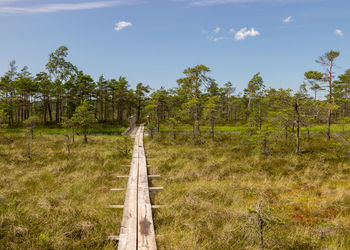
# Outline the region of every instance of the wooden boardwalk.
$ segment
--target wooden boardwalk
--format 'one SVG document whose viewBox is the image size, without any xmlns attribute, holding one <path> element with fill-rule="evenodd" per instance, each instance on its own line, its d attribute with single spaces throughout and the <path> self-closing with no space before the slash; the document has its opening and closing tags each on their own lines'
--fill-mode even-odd
<svg viewBox="0 0 350 250">
<path fill-rule="evenodd" d="M 132 160 L 130 169 L 130 173 L 127 186 L 121 228 L 119 238 L 119 244 L 118 249 L 123 250 L 148 249 L 152 250 L 157 249 L 156 244 L 153 220 L 152 215 L 152 206 L 150 200 L 146 158 L 143 143 L 144 126 L 139 126 L 135 136 L 135 143 L 134 143 Z"/>
</svg>

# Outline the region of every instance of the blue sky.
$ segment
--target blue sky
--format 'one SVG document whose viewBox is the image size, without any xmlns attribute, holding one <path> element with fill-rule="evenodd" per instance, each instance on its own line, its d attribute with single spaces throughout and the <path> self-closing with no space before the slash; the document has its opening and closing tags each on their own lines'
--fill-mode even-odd
<svg viewBox="0 0 350 250">
<path fill-rule="evenodd" d="M 296 89 L 303 81 L 303 72 L 313 69 L 322 70 L 314 63 L 318 56 L 331 49 L 340 50 L 341 54 L 336 72 L 341 73 L 350 67 L 350 1 L 346 0 L 137 0 L 108 0 L 104 1 L 92 0 L 0 0 L 0 75 L 7 71 L 9 61 L 15 59 L 20 67 L 27 65 L 31 72 L 37 73 L 44 70 L 49 54 L 62 44 L 69 48 L 69 60 L 86 73 L 97 79 L 100 74 L 104 74 L 107 78 L 126 76 L 132 87 L 141 81 L 155 89 L 164 86 L 168 88 L 177 86 L 176 79 L 181 78 L 184 68 L 198 64 L 205 64 L 212 69 L 211 75 L 221 85 L 230 80 L 240 92 L 256 72 L 261 72 L 267 87 Z"/>
</svg>

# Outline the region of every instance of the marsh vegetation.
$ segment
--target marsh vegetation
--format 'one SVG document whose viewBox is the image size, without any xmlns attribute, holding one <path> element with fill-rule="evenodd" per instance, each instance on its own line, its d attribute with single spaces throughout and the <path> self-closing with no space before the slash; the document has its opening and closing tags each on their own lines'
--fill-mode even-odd
<svg viewBox="0 0 350 250">
<path fill-rule="evenodd" d="M 124 165 L 130 164 L 130 154 L 126 154 L 118 149 L 120 144 L 132 143 L 122 137 L 108 136 L 94 136 L 90 138 L 88 144 L 84 143 L 83 136 L 77 136 L 75 143 L 71 145 L 71 150 L 69 154 L 66 149 L 64 136 L 40 135 L 35 136 L 32 143 L 32 160 L 28 160 L 26 148 L 26 139 L 23 134 L 6 135 L 11 141 L 1 141 L 0 158 L 0 248 L 17 249 L 56 249 L 79 248 L 100 249 L 104 247 L 111 248 L 116 247 L 115 243 L 106 240 L 106 235 L 115 234 L 119 232 L 122 211 L 108 209 L 107 206 L 112 203 L 123 204 L 124 198 L 124 192 L 110 192 L 110 188 L 124 186 L 127 181 L 116 178 L 117 174 L 128 174 L 128 170 Z"/>
<path fill-rule="evenodd" d="M 193 145 L 188 133 L 178 133 L 177 140 L 173 140 L 171 133 L 155 135 L 154 140 L 147 139 L 146 150 L 152 172 L 161 174 L 164 179 L 151 181 L 154 186 L 164 186 L 164 190 L 154 197 L 153 204 L 166 204 L 167 207 L 154 211 L 154 220 L 160 249 L 259 249 L 261 245 L 260 224 L 259 219 L 262 211 L 264 215 L 264 244 L 266 249 L 350 249 L 349 231 L 350 223 L 350 186 L 348 180 L 350 172 L 350 147 L 334 140 L 320 139 L 316 137 L 307 140 L 306 132 L 301 136 L 306 139 L 301 154 L 295 155 L 293 143 L 280 141 L 273 144 L 268 155 L 256 153 L 252 144 L 239 134 L 218 134 L 213 142 L 209 134 L 205 132 L 202 145 Z"/>
</svg>

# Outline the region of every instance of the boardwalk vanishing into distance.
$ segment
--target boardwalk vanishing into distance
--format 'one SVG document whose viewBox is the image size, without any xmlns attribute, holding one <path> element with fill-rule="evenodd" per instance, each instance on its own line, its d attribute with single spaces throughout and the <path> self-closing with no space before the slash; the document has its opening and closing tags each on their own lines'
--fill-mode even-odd
<svg viewBox="0 0 350 250">
<path fill-rule="evenodd" d="M 157 249 L 156 244 L 154 227 L 152 215 L 152 206 L 150 200 L 150 189 L 148 183 L 148 179 L 146 158 L 143 143 L 144 126 L 142 125 L 136 129 L 136 132 L 129 178 L 126 191 L 124 206 L 118 206 L 123 208 L 123 217 L 119 237 L 112 236 L 109 238 L 118 238 L 119 242 L 118 250 L 148 249 L 152 250 Z"/>
</svg>

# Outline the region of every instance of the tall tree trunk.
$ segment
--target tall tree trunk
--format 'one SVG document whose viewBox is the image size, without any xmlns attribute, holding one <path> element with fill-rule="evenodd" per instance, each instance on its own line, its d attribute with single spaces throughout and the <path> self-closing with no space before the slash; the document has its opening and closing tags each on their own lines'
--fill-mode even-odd
<svg viewBox="0 0 350 250">
<path fill-rule="evenodd" d="M 193 124 L 193 135 L 192 133 L 193 137 L 193 143 L 196 144 L 196 137 L 195 126 L 196 122 L 194 119 Z"/>
<path fill-rule="evenodd" d="M 108 121 L 107 120 L 107 101 L 105 98 L 104 109 L 104 122 Z"/>
<path fill-rule="evenodd" d="M 114 122 L 115 112 L 115 104 L 114 97 L 112 97 L 112 122 Z"/>
<path fill-rule="evenodd" d="M 331 136 L 331 122 L 332 110 L 331 106 L 332 102 L 332 73 L 333 65 L 331 62 L 330 66 L 329 75 L 329 102 L 328 113 L 327 130 L 327 139 L 330 140 Z"/>
<path fill-rule="evenodd" d="M 296 128 L 297 126 L 296 131 L 296 154 L 299 154 L 300 150 L 300 120 L 299 105 L 297 100 L 295 104 L 296 121 Z"/>
<path fill-rule="evenodd" d="M 86 144 L 88 142 L 87 137 L 87 129 L 85 126 L 84 131 L 84 140 Z"/>
<path fill-rule="evenodd" d="M 53 119 L 52 115 L 51 106 L 49 102 L 48 101 L 48 108 L 50 120 L 52 123 Z"/>
<path fill-rule="evenodd" d="M 56 117 L 56 123 L 59 123 L 59 112 L 60 104 L 59 106 L 59 101 L 57 98 L 56 103 L 56 115 L 55 113 Z"/>
<path fill-rule="evenodd" d="M 44 112 L 43 117 L 44 123 L 46 126 L 47 122 L 47 102 L 45 98 L 44 99 Z"/>
<path fill-rule="evenodd" d="M 330 127 L 331 129 L 331 109 L 329 106 L 328 110 L 328 114 L 327 125 L 327 139 L 330 140 L 331 136 Z"/>
<path fill-rule="evenodd" d="M 195 114 L 195 129 L 197 139 L 201 134 L 200 129 L 199 111 L 199 106 L 197 103 Z"/>
</svg>

